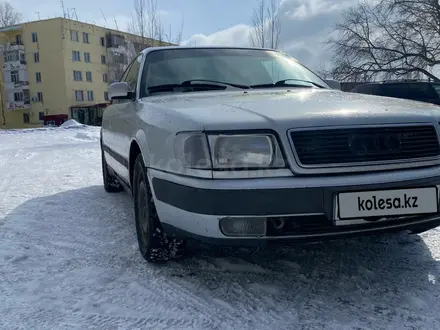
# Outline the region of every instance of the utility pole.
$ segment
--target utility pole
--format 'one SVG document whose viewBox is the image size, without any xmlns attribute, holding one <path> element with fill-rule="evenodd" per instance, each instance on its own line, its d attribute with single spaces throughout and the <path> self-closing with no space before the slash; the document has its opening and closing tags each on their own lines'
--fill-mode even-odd
<svg viewBox="0 0 440 330">
<path fill-rule="evenodd" d="M 102 10 L 103 9 L 100 9 L 102 16 L 105 22 L 105 27 L 108 28 L 109 28 L 107 20 Z"/>
<path fill-rule="evenodd" d="M 63 0 L 61 0 L 61 5 L 63 12 L 63 17 L 66 18 L 66 13 Z"/>
</svg>

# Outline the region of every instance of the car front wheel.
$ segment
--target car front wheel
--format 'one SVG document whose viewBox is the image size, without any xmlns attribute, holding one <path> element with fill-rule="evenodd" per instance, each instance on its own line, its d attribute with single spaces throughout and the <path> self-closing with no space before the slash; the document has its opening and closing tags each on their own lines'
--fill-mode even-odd
<svg viewBox="0 0 440 330">
<path fill-rule="evenodd" d="M 149 262 L 162 262 L 175 259 L 183 255 L 184 249 L 184 242 L 167 236 L 162 227 L 155 207 L 151 190 L 148 180 L 146 169 L 141 155 L 138 155 L 134 165 L 133 186 L 133 190 L 136 230 L 139 249 L 143 257 Z"/>
</svg>

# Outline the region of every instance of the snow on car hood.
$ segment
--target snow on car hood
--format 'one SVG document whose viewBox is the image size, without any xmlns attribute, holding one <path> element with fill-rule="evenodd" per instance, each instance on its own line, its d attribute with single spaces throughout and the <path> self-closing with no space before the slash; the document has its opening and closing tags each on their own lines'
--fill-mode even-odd
<svg viewBox="0 0 440 330">
<path fill-rule="evenodd" d="M 198 122 L 207 129 L 280 128 L 345 125 L 371 124 L 436 122 L 440 120 L 440 107 L 431 104 L 400 99 L 353 93 L 342 92 L 337 90 L 300 88 L 288 90 L 260 90 L 241 92 L 211 92 L 180 94 L 150 97 L 144 101 L 157 106 L 171 109 Z"/>
</svg>

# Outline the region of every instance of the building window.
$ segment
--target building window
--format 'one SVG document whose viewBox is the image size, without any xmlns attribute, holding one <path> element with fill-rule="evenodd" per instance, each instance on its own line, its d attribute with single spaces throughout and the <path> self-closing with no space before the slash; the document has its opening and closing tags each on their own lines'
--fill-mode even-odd
<svg viewBox="0 0 440 330">
<path fill-rule="evenodd" d="M 107 73 L 103 73 L 103 82 L 108 82 L 108 74 Z"/>
<path fill-rule="evenodd" d="M 104 92 L 104 98 L 107 102 L 109 100 L 108 96 L 108 92 Z"/>
<path fill-rule="evenodd" d="M 78 51 L 73 50 L 72 53 L 72 61 L 80 61 L 80 52 Z"/>
<path fill-rule="evenodd" d="M 39 120 L 42 121 L 44 120 L 44 116 L 45 116 L 43 111 L 41 112 L 39 112 Z"/>
<path fill-rule="evenodd" d="M 19 34 L 15 36 L 17 46 L 18 45 L 23 45 L 21 35 Z"/>
<path fill-rule="evenodd" d="M 25 54 L 24 53 L 20 53 L 20 61 L 25 62 Z M 25 64 L 27 63 L 23 63 L 21 64 Z"/>
<path fill-rule="evenodd" d="M 28 113 L 23 113 L 23 123 L 28 123 L 30 122 L 30 118 Z"/>
<path fill-rule="evenodd" d="M 80 71 L 75 71 L 74 69 L 73 73 L 74 81 L 82 81 L 82 72 Z"/>
<path fill-rule="evenodd" d="M 34 63 L 39 63 L 39 52 L 35 52 L 34 55 Z"/>
<path fill-rule="evenodd" d="M 24 99 L 23 93 L 21 92 L 15 92 L 14 95 L 14 101 L 17 102 L 22 102 Z"/>
<path fill-rule="evenodd" d="M 93 91 L 87 91 L 88 101 L 93 101 L 94 99 L 94 95 Z"/>
<path fill-rule="evenodd" d="M 87 43 L 88 45 L 89 41 L 89 34 L 85 32 L 83 32 L 83 43 Z"/>
<path fill-rule="evenodd" d="M 29 90 L 24 90 L 23 92 L 23 96 L 24 104 L 30 104 L 30 94 Z"/>
<path fill-rule="evenodd" d="M 105 47 L 105 41 L 104 37 L 100 37 L 100 42 L 101 46 Z"/>
<path fill-rule="evenodd" d="M 41 92 L 37 92 L 37 98 L 38 102 L 43 102 L 43 93 Z"/>
<path fill-rule="evenodd" d="M 17 71 L 11 71 L 10 75 L 11 77 L 11 82 L 18 83 L 19 81 L 19 72 Z"/>
<path fill-rule="evenodd" d="M 32 42 L 38 42 L 38 37 L 36 32 L 33 32 L 32 35 Z"/>
<path fill-rule="evenodd" d="M 36 77 L 36 82 L 39 83 L 41 82 L 41 72 L 37 72 L 35 73 Z"/>
<path fill-rule="evenodd" d="M 89 52 L 85 52 L 84 55 L 84 62 L 89 63 L 90 63 L 90 54 Z"/>
<path fill-rule="evenodd" d="M 78 31 L 72 30 L 70 30 L 70 36 L 72 41 L 79 42 Z"/>
<path fill-rule="evenodd" d="M 101 55 L 101 62 L 102 64 L 106 64 L 106 56 L 105 55 Z"/>
<path fill-rule="evenodd" d="M 92 72 L 88 72 L 90 71 L 86 72 L 86 80 L 89 82 L 93 81 L 92 80 Z"/>
<path fill-rule="evenodd" d="M 19 59 L 19 52 L 17 51 L 8 51 L 4 56 L 4 61 L 7 62 L 18 61 Z"/>
<path fill-rule="evenodd" d="M 76 101 L 83 101 L 84 99 L 83 91 L 81 90 L 76 90 L 75 93 L 75 97 Z"/>
</svg>

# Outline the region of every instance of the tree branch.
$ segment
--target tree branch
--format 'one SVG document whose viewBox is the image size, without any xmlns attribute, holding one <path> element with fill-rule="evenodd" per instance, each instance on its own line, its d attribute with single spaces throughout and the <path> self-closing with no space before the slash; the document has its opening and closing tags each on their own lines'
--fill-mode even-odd
<svg viewBox="0 0 440 330">
<path fill-rule="evenodd" d="M 409 76 L 417 73 L 439 82 L 439 77 L 429 71 L 435 66 L 440 64 L 440 6 L 438 0 L 382 0 L 375 5 L 368 1 L 364 1 L 344 12 L 342 16 L 342 21 L 334 26 L 333 37 L 328 38 L 326 44 L 334 51 L 332 75 L 337 79 L 348 79 L 353 80 Z"/>
</svg>

